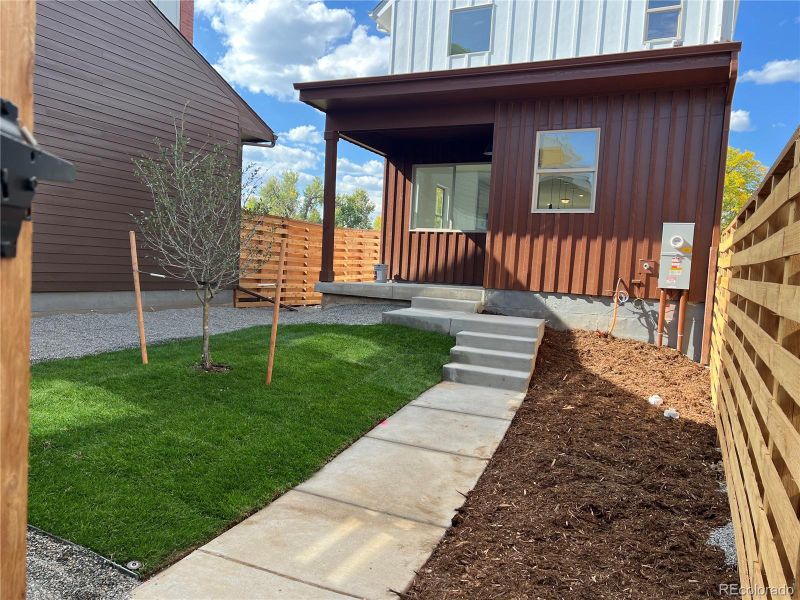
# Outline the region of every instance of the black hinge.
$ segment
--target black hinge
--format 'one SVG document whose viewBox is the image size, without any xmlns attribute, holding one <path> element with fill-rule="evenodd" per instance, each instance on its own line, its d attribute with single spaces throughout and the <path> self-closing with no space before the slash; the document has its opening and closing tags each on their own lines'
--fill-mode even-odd
<svg viewBox="0 0 800 600">
<path fill-rule="evenodd" d="M 72 164 L 41 149 L 33 138 L 18 122 L 18 109 L 12 102 L 0 98 L 0 182 L 2 186 L 2 198 L 0 206 L 0 258 L 15 257 L 17 240 L 22 222 L 30 217 L 31 203 L 39 181 L 75 181 L 75 170 Z"/>
</svg>

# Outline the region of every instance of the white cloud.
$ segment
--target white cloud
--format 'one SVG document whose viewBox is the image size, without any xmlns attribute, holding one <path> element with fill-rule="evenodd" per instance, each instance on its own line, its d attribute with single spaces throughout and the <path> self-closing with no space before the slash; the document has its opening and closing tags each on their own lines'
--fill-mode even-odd
<svg viewBox="0 0 800 600">
<path fill-rule="evenodd" d="M 730 126 L 731 131 L 736 132 L 742 132 L 753 131 L 754 128 L 751 122 L 749 111 L 740 109 L 731 111 Z"/>
<path fill-rule="evenodd" d="M 301 125 L 291 129 L 288 132 L 280 133 L 278 138 L 294 143 L 306 145 L 314 145 L 321 144 L 323 141 L 322 133 L 313 125 Z"/>
<path fill-rule="evenodd" d="M 747 71 L 741 76 L 741 81 L 751 81 L 757 84 L 772 84 L 782 82 L 800 82 L 800 59 L 794 59 L 792 60 L 781 60 L 769 61 L 760 69 Z"/>
<path fill-rule="evenodd" d="M 346 158 L 339 158 L 337 162 L 337 193 L 350 193 L 359 188 L 364 188 L 375 205 L 379 212 L 382 204 L 384 164 L 381 160 L 371 159 L 363 163 L 357 163 Z"/>
<path fill-rule="evenodd" d="M 308 140 L 314 140 L 314 132 L 309 131 L 313 128 L 318 136 L 320 132 L 311 126 L 299 126 L 282 135 L 274 148 L 245 146 L 243 153 L 243 165 L 253 164 L 259 168 L 261 182 L 272 176 L 278 176 L 284 171 L 291 170 L 298 172 L 300 192 L 316 175 L 323 176 L 319 171 L 324 155 L 324 150 L 302 143 Z M 370 159 L 361 163 L 342 157 L 337 160 L 337 193 L 351 193 L 360 187 L 365 189 L 379 213 L 382 203 L 384 165 L 382 160 Z M 294 140 L 296 144 L 287 143 Z"/>
<path fill-rule="evenodd" d="M 342 8 L 329 8 L 322 1 L 284 0 L 198 0 L 197 9 L 211 18 L 212 26 L 222 36 L 226 52 L 215 66 L 230 82 L 254 92 L 262 92 L 286 100 L 296 97 L 291 85 L 295 82 L 355 77 L 387 73 L 389 57 L 389 37 L 370 35 L 366 27 L 357 23 L 350 10 Z"/>
<path fill-rule="evenodd" d="M 260 176 L 265 177 L 277 176 L 284 171 L 292 170 L 302 174 L 307 180 L 313 176 L 306 174 L 310 170 L 315 170 L 320 161 L 320 153 L 308 148 L 291 146 L 284 143 L 279 139 L 274 148 L 244 146 L 243 155 L 243 165 L 254 164 L 261 169 Z"/>
</svg>

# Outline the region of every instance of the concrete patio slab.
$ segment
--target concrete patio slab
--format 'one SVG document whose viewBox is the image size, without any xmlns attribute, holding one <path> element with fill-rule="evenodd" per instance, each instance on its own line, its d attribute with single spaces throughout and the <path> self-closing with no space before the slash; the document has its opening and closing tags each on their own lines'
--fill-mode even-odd
<svg viewBox="0 0 800 600">
<path fill-rule="evenodd" d="M 486 466 L 486 460 L 461 456 L 365 437 L 354 444 L 297 489 L 329 498 L 336 499 L 381 512 L 448 528 L 455 511 L 464 503 L 464 496 L 474 485 Z"/>
<path fill-rule="evenodd" d="M 288 598 L 295 600 L 345 600 L 353 597 L 290 579 L 244 564 L 209 554 L 201 550 L 196 551 L 135 589 L 131 597 L 135 600 L 256 600 L 284 600 Z"/>
<path fill-rule="evenodd" d="M 366 437 L 398 442 L 435 450 L 486 459 L 490 458 L 508 428 L 510 421 L 449 411 L 444 411 L 422 406 L 408 405 L 370 431 Z"/>
<path fill-rule="evenodd" d="M 267 507 L 203 547 L 202 550 L 258 566 L 302 581 L 362 598 L 396 599 L 397 595 L 389 590 L 405 590 L 446 529 L 395 517 L 297 491 L 290 491 Z"/>
<path fill-rule="evenodd" d="M 525 394 L 522 392 L 462 384 L 451 382 L 441 382 L 425 392 L 409 404 L 409 406 L 420 406 L 500 419 L 511 420 L 524 399 Z"/>
</svg>

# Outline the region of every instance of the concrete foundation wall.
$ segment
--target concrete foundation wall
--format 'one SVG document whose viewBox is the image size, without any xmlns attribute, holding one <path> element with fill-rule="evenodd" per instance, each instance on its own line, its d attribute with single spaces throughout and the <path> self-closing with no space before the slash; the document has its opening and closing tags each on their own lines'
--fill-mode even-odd
<svg viewBox="0 0 800 600">
<path fill-rule="evenodd" d="M 91 311 L 104 312 L 123 312 L 135 309 L 135 301 L 134 292 L 62 292 L 32 293 L 32 312 L 40 314 L 87 312 Z M 201 305 L 193 290 L 170 290 L 168 291 L 148 291 L 142 292 L 143 307 L 145 311 L 162 309 L 191 307 Z M 223 289 L 211 302 L 215 305 L 232 305 L 232 291 Z"/>
<path fill-rule="evenodd" d="M 520 291 L 494 290 L 488 289 L 486 293 L 485 310 L 492 313 L 545 319 L 548 325 L 556 329 L 607 330 L 610 324 L 613 310 L 612 298 Z M 631 300 L 619 307 L 613 336 L 655 343 L 658 311 L 658 302 L 649 300 Z M 689 303 L 687 307 L 686 322 L 684 336 L 684 352 L 690 359 L 700 361 L 704 303 Z M 677 331 L 677 302 L 669 302 L 667 307 L 664 344 L 675 348 Z"/>
</svg>

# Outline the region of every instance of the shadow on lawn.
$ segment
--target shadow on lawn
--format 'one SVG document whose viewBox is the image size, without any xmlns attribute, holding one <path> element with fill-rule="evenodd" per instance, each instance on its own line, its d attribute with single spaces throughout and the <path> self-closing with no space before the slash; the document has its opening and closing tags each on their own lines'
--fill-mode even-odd
<svg viewBox="0 0 800 600">
<path fill-rule="evenodd" d="M 212 341 L 213 360 L 234 365 L 229 373 L 201 373 L 191 367 L 199 352 L 198 340 L 181 340 L 151 347 L 149 366 L 139 365 L 137 349 L 34 365 L 32 372 L 30 492 L 30 519 L 34 525 L 92 549 L 116 561 L 140 560 L 145 574 L 212 537 L 308 477 L 343 448 L 440 379 L 441 367 L 446 361 L 452 338 L 393 326 L 296 325 L 280 328 L 273 385 L 264 386 L 268 329 L 261 327 L 215 336 Z"/>
<path fill-rule="evenodd" d="M 493 459 L 450 530 L 417 579 L 407 598 L 571 598 L 586 599 L 697 598 L 717 595 L 718 584 L 737 582 L 736 573 L 725 566 L 722 551 L 706 544 L 711 529 L 730 520 L 728 502 L 717 481 L 719 460 L 707 372 L 674 351 L 627 340 L 603 339 L 595 333 L 548 330 L 543 340 L 531 389 Z M 679 421 L 666 420 L 661 412 L 668 407 L 675 407 L 681 414 Z M 654 392 L 664 397 L 664 405 L 657 409 L 646 402 Z"/>
</svg>

